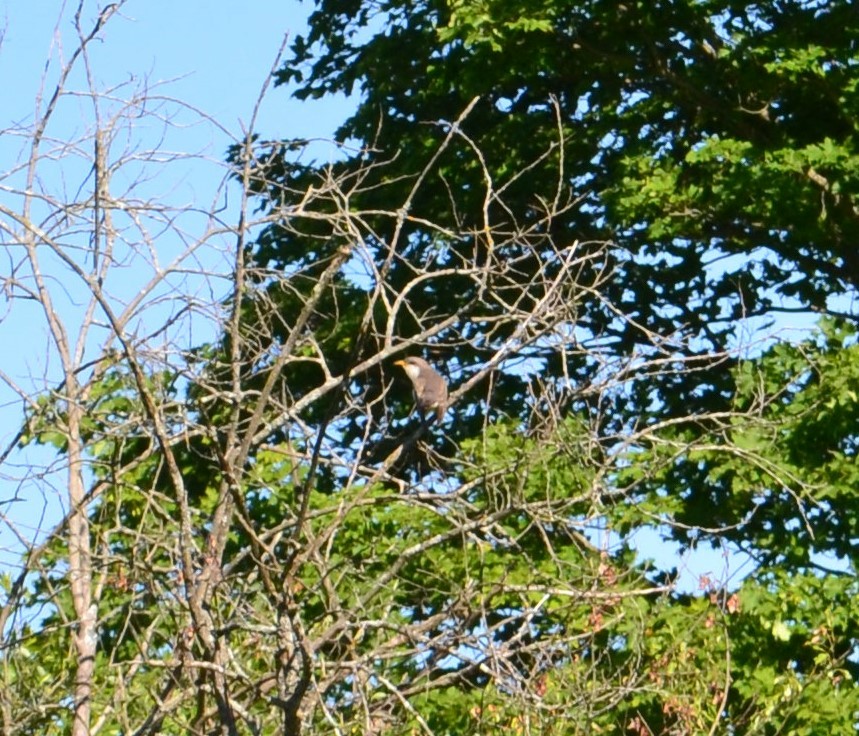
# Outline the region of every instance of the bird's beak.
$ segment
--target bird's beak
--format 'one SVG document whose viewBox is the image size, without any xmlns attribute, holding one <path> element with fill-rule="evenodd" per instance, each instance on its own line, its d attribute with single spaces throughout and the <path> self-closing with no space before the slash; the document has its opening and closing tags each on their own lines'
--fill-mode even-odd
<svg viewBox="0 0 859 736">
<path fill-rule="evenodd" d="M 405 366 L 406 364 L 404 360 L 398 360 L 394 362 L 394 365 L 401 366 Z"/>
</svg>

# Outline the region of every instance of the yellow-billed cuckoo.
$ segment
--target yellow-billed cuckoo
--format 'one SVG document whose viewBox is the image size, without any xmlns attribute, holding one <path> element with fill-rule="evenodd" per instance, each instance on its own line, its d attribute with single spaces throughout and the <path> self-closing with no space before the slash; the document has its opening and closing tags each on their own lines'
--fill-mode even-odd
<svg viewBox="0 0 859 736">
<path fill-rule="evenodd" d="M 440 422 L 447 408 L 448 392 L 446 383 L 443 377 L 424 360 L 418 357 L 408 357 L 402 360 L 396 361 L 395 365 L 402 366 L 413 385 L 417 406 L 423 412 L 430 410 L 435 410 L 436 417 Z"/>
</svg>

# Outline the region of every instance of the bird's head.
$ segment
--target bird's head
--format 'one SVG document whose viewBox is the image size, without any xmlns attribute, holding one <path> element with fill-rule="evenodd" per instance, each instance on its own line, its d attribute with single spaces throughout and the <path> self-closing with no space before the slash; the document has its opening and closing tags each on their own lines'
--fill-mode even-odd
<svg viewBox="0 0 859 736">
<path fill-rule="evenodd" d="M 418 357 L 408 357 L 404 359 L 396 361 L 394 364 L 403 368 L 408 377 L 414 382 L 417 378 L 418 380 L 423 373 L 435 372 L 433 368 L 424 360 Z"/>
</svg>

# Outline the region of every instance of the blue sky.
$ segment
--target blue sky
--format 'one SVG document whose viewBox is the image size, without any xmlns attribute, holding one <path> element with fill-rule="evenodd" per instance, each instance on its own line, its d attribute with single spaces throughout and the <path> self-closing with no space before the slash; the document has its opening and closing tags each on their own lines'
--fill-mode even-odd
<svg viewBox="0 0 859 736">
<path fill-rule="evenodd" d="M 254 0 L 245 3 L 207 2 L 200 0 L 132 0 L 121 7 L 121 17 L 114 17 L 96 48 L 99 77 L 104 82 L 124 80 L 131 75 L 156 81 L 176 79 L 169 88 L 177 97 L 209 113 L 230 128 L 237 129 L 240 120 L 246 120 L 285 33 L 291 38 L 303 30 L 310 4 L 289 0 Z M 33 97 L 49 55 L 57 53 L 55 29 L 59 28 L 67 53 L 73 41 L 71 17 L 76 2 L 5 0 L 0 5 L 0 28 L 4 29 L 0 54 L 0 82 L 4 91 L 0 115 L 5 122 L 31 114 Z M 263 130 L 279 136 L 329 136 L 348 112 L 349 104 L 342 100 L 329 100 L 308 104 L 291 101 L 285 90 L 271 96 L 261 119 Z M 86 18 L 95 19 L 96 3 L 88 3 Z"/>
<path fill-rule="evenodd" d="M 311 4 L 279 0 L 255 0 L 245 3 L 216 3 L 197 0 L 131 0 L 113 17 L 90 49 L 97 88 L 105 89 L 123 83 L 130 89 L 144 85 L 208 115 L 227 131 L 198 121 L 183 130 L 183 115 L 165 143 L 172 149 L 205 154 L 186 160 L 177 172 L 174 190 L 158 194 L 166 199 L 208 206 L 224 175 L 218 166 L 232 137 L 241 137 L 285 35 L 292 38 L 303 29 Z M 60 63 L 75 49 L 74 13 L 78 2 L 0 0 L 0 100 L 0 184 L 22 186 L 21 178 L 3 175 L 26 155 L 26 141 L 14 135 L 15 127 L 33 121 L 36 97 L 44 78 L 49 89 L 56 80 Z M 34 465 L 49 462 L 47 451 L 31 448 L 0 469 L 0 509 L 23 537 L 30 538 L 51 527 L 64 513 L 64 474 L 58 466 L 35 481 L 22 482 Z M 58 381 L 57 361 L 45 358 L 49 337 L 43 318 L 34 304 L 19 300 L 11 306 L 4 303 L 0 311 L 0 371 L 33 394 Z M 330 138 L 352 107 L 344 98 L 307 103 L 292 100 L 287 89 L 270 89 L 255 127 L 265 137 Z M 0 382 L 0 452 L 21 428 L 21 399 L 4 382 Z M 70 101 L 49 131 L 55 138 L 73 137 L 88 127 L 89 107 Z M 87 175 L 88 161 L 75 172 L 74 156 L 65 158 L 47 171 L 57 178 L 56 186 L 74 189 Z M 74 308 L 82 302 L 71 283 L 61 283 L 68 275 L 57 271 L 54 276 L 65 321 L 74 328 Z M 11 527 L 0 525 L 0 564 L 15 561 L 17 545 Z M 84 28 L 90 28 L 104 4 L 86 0 L 82 17 Z M 0 276 L 10 271 L 15 257 L 1 252 Z M 70 80 L 69 89 L 85 88 L 82 76 Z M 16 206 L 0 188 L 0 202 Z M 134 292 L 133 273 L 127 274 L 129 294 Z M 150 186 L 165 187 L 162 176 Z"/>
</svg>

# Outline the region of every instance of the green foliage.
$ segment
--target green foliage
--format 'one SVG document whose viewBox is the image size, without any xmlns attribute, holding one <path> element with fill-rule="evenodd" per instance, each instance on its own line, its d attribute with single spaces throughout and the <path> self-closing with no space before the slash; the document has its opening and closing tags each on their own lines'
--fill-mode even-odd
<svg viewBox="0 0 859 736">
<path fill-rule="evenodd" d="M 582 299 L 576 324 L 585 343 L 590 335 L 615 356 L 650 356 L 649 334 L 678 337 L 672 369 L 642 372 L 622 391 L 602 397 L 601 411 L 575 429 L 588 437 L 596 426 L 605 448 L 635 427 L 650 427 L 618 457 L 601 501 L 608 526 L 622 535 L 650 526 L 688 546 L 690 527 L 699 542 L 731 543 L 753 555 L 759 579 L 770 579 L 770 596 L 785 606 L 800 589 L 798 579 L 827 585 L 840 579 L 819 566 L 822 560 L 848 568 L 848 588 L 855 574 L 855 529 L 857 361 L 852 327 L 825 321 L 817 342 L 776 343 L 757 359 L 706 361 L 706 357 L 738 343 L 747 317 L 771 315 L 784 306 L 827 310 L 832 296 L 853 292 L 859 281 L 854 245 L 857 234 L 856 17 L 848 3 L 569 3 L 498 0 L 371 4 L 325 0 L 317 3 L 308 35 L 297 40 L 279 80 L 297 82 L 299 98 L 360 88 L 363 100 L 340 134 L 373 144 L 382 157 L 398 157 L 386 180 L 418 171 L 437 148 L 436 129 L 414 121 L 454 120 L 475 95 L 480 101 L 461 126 L 483 155 L 480 168 L 454 147 L 442 156 L 438 175 L 414 202 L 415 213 L 426 221 L 480 227 L 485 178 L 505 187 L 505 206 L 495 215 L 517 217 L 536 201 L 550 199 L 562 148 L 565 174 L 580 203 L 554 220 L 554 234 L 588 241 L 611 237 L 619 246 L 605 264 L 615 273 L 596 299 Z M 488 509 L 529 503 L 546 488 L 566 488 L 569 518 L 581 521 L 598 508 L 584 452 L 545 457 L 524 438 L 495 421 L 478 440 L 463 431 L 464 481 L 486 480 Z M 751 579 L 743 589 L 744 611 L 729 617 L 731 665 L 736 683 L 729 702 L 752 693 L 763 641 L 786 639 L 791 628 L 784 615 L 750 630 L 755 646 L 733 648 L 733 636 L 753 604 Z M 799 675 L 785 658 L 768 665 L 801 703 L 835 697 L 820 684 L 839 679 L 835 657 L 814 674 Z M 787 691 L 772 686 L 757 700 L 730 707 L 724 717 L 762 734 Z M 707 732 L 719 717 L 705 708 L 683 726 L 661 721 L 655 709 L 640 723 L 678 732 Z M 569 357 L 563 373 L 587 386 L 595 364 Z M 843 730 L 850 704 L 838 716 L 820 715 L 823 730 Z M 670 628 L 654 647 L 691 640 L 689 633 Z M 423 263 L 430 248 L 416 231 L 410 258 Z M 530 527 L 515 515 L 504 522 L 515 536 Z M 546 355 L 545 376 L 559 376 L 557 358 Z M 856 633 L 843 629 L 835 638 L 849 650 Z M 526 420 L 509 402 L 510 428 Z M 814 727 L 798 716 L 786 730 Z M 679 609 L 670 601 L 663 613 L 669 618 Z M 456 210 L 448 206 L 449 191 L 456 191 Z M 506 559 L 490 571 L 501 576 Z M 635 503 L 615 502 L 618 492 Z"/>
<path fill-rule="evenodd" d="M 856 686 L 857 667 L 850 659 L 857 636 L 856 607 L 857 584 L 855 578 L 842 576 L 824 576 L 809 573 L 798 575 L 778 571 L 759 574 L 745 583 L 740 594 L 743 614 L 734 620 L 730 630 L 734 654 L 734 681 L 729 708 L 748 715 L 741 720 L 745 733 L 848 733 L 854 728 L 859 696 Z"/>
<path fill-rule="evenodd" d="M 777 343 L 758 360 L 745 362 L 737 368 L 736 409 L 743 411 L 716 437 L 699 426 L 686 428 L 670 440 L 689 444 L 693 450 L 674 460 L 672 444 L 659 444 L 638 460 L 651 469 L 652 476 L 643 482 L 656 490 L 663 488 L 694 489 L 677 520 L 689 525 L 726 527 L 721 537 L 753 545 L 761 561 L 779 562 L 805 570 L 816 553 L 856 563 L 854 537 L 856 530 L 851 510 L 857 477 L 855 428 L 859 415 L 859 357 L 853 328 L 825 321 L 817 338 L 796 345 Z"/>
</svg>

